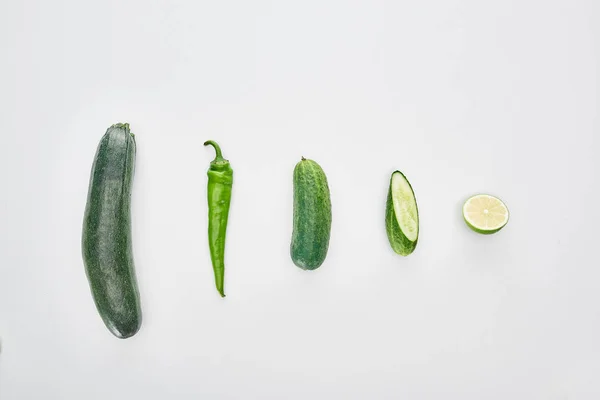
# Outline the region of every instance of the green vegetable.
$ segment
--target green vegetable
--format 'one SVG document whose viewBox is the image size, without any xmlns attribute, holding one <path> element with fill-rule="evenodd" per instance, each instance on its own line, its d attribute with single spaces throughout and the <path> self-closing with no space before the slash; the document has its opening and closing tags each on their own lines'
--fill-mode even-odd
<svg viewBox="0 0 600 400">
<path fill-rule="evenodd" d="M 295 265 L 306 270 L 315 270 L 324 262 L 327 254 L 330 237 L 332 215 L 331 208 L 330 194 L 326 176 L 323 170 L 316 162 L 303 158 L 295 167 L 293 180 L 294 188 L 293 230 L 291 244 L 291 257 Z"/>
<path fill-rule="evenodd" d="M 134 136 L 130 133 L 129 124 L 115 124 L 109 128 L 99 143 L 92 168 L 87 201 L 84 217 L 82 240 L 83 259 L 92 294 L 98 311 L 108 329 L 118 338 L 127 338 L 133 336 L 141 327 L 141 312 L 138 288 L 135 274 L 132 247 L 130 206 L 131 188 L 133 182 L 136 147 Z"/>
<path fill-rule="evenodd" d="M 233 171 L 228 160 L 224 159 L 222 156 L 221 150 L 217 143 L 209 140 L 204 143 L 205 146 L 209 145 L 213 146 L 216 152 L 216 157 L 211 163 L 208 172 L 208 190 L 209 226 L 208 233 L 210 250 L 215 279 L 216 287 L 221 296 L 225 298 L 224 289 L 224 271 L 225 269 L 224 258 L 226 233 L 231 197 L 233 177 Z"/>
<path fill-rule="evenodd" d="M 415 249 L 418 241 L 419 225 L 419 221 L 418 210 L 414 193 L 410 184 L 404 175 L 400 171 L 396 171 L 391 175 L 386 207 L 386 229 L 389 241 L 392 248 L 397 254 L 404 256 L 411 254 Z"/>
</svg>

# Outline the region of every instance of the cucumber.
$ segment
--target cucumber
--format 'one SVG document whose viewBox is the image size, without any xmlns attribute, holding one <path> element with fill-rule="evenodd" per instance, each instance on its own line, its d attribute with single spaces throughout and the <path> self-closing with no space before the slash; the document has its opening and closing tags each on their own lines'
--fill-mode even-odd
<svg viewBox="0 0 600 400">
<path fill-rule="evenodd" d="M 316 162 L 304 158 L 295 166 L 293 179 L 294 187 L 293 230 L 291 244 L 291 257 L 295 265 L 305 270 L 313 270 L 319 268 L 326 258 L 329 243 L 332 217 L 331 208 L 330 193 L 325 173 Z"/>
<path fill-rule="evenodd" d="M 133 336 L 141 327 L 141 309 L 133 259 L 130 209 L 131 187 L 133 182 L 136 147 L 135 139 L 127 124 L 115 124 L 109 128 L 99 143 L 91 171 L 87 201 L 84 217 L 82 237 L 82 249 L 84 265 L 95 304 L 100 315 L 109 331 L 119 338 L 127 338 Z"/>
<path fill-rule="evenodd" d="M 406 256 L 412 253 L 417 246 L 419 230 L 419 218 L 417 205 L 414 193 L 410 184 L 404 175 L 399 170 L 392 173 L 389 187 L 386 208 L 386 229 L 389 242 L 393 250 L 399 255 Z"/>
</svg>

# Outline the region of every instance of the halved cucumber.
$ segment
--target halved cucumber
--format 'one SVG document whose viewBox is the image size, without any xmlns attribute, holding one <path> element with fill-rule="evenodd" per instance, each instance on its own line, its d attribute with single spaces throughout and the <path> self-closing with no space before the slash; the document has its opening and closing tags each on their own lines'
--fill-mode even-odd
<svg viewBox="0 0 600 400">
<path fill-rule="evenodd" d="M 392 248 L 397 254 L 404 256 L 411 254 L 415 249 L 418 241 L 419 229 L 419 220 L 417 204 L 413 190 L 410 184 L 404 175 L 399 171 L 395 171 L 391 176 L 386 207 L 386 229 L 389 241 Z"/>
</svg>

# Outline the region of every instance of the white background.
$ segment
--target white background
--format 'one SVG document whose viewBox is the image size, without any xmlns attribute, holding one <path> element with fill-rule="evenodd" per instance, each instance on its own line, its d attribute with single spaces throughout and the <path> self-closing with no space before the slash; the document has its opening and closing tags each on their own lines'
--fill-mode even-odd
<svg viewBox="0 0 600 400">
<path fill-rule="evenodd" d="M 433 1 L 33 1 L 9 0 L 0 2 L 0 174 L 2 187 L 0 245 L 0 399 L 598 399 L 600 395 L 600 260 L 599 109 L 600 5 L 596 0 Z M 134 250 L 144 316 L 142 330 L 132 339 L 118 340 L 107 331 L 94 307 L 81 260 L 80 237 L 90 169 L 97 144 L 109 124 L 129 121 L 138 143 L 133 203 Z M 289 258 L 292 212 L 292 169 L 302 155 L 319 162 L 329 177 L 333 207 L 332 236 L 327 260 L 319 270 L 309 273 L 296 268 Z M 215 153 L 201 142 L 216 139 L 236 171 L 227 243 L 226 300 L 215 291 L 207 244 L 206 170 Z M 421 214 L 420 242 L 414 254 L 404 259 L 390 250 L 384 227 L 385 199 L 390 172 L 400 168 L 414 186 Z M 467 196 L 484 191 L 504 198 L 511 211 L 511 221 L 501 233 L 487 238 L 468 231 L 461 219 L 461 204 Z"/>
</svg>

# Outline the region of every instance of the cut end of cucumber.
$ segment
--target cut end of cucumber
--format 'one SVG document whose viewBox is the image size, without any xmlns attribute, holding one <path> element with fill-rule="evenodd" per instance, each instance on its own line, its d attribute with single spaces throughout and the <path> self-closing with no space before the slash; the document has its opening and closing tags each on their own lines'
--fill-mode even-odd
<svg viewBox="0 0 600 400">
<path fill-rule="evenodd" d="M 414 242 L 418 239 L 419 225 L 418 211 L 414 193 L 410 184 L 404 175 L 401 172 L 397 171 L 392 174 L 391 190 L 394 212 L 400 229 L 408 241 Z"/>
<path fill-rule="evenodd" d="M 509 212 L 507 207 L 499 198 L 485 194 L 478 194 L 467 199 L 463 206 L 463 217 L 467 225 L 474 231 L 481 234 L 492 234 L 497 232 L 503 228 L 507 223 L 509 219 Z"/>
</svg>

